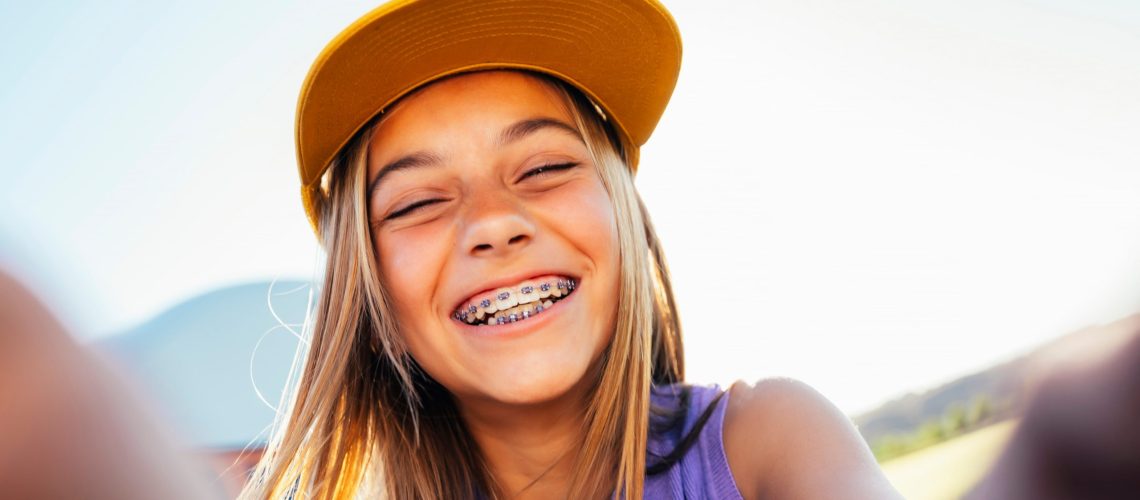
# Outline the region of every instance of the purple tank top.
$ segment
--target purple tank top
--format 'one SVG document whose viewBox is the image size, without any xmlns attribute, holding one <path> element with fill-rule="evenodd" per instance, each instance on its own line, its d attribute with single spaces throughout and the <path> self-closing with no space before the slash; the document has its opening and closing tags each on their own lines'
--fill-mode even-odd
<svg viewBox="0 0 1140 500">
<path fill-rule="evenodd" d="M 723 422 L 728 400 L 728 393 L 716 401 L 716 406 L 692 446 L 677 462 L 664 472 L 646 477 L 644 495 L 646 500 L 699 499 L 720 500 L 725 499 L 742 500 L 742 496 L 731 473 L 723 445 Z M 691 430 L 698 419 L 721 391 L 716 385 L 710 386 L 689 386 L 691 392 L 687 411 L 681 425 L 666 433 L 654 433 L 651 427 L 647 449 L 652 455 L 665 456 L 675 449 L 680 440 Z M 653 387 L 651 394 L 652 405 L 668 409 L 677 408 L 679 404 L 680 385 Z"/>
</svg>

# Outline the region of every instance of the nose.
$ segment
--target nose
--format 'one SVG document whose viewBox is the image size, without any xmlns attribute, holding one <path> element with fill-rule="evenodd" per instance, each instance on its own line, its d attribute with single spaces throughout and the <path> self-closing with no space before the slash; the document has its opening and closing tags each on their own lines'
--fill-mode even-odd
<svg viewBox="0 0 1140 500">
<path fill-rule="evenodd" d="M 499 258 L 512 256 L 525 247 L 534 239 L 535 225 L 526 212 L 515 200 L 510 200 L 505 197 L 488 199 L 489 197 L 477 201 L 470 206 L 464 226 L 462 247 L 473 257 Z"/>
</svg>

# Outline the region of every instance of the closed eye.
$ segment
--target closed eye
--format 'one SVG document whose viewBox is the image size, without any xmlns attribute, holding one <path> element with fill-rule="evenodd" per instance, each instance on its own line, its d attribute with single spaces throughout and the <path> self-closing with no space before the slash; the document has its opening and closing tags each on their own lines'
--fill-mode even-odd
<svg viewBox="0 0 1140 500">
<path fill-rule="evenodd" d="M 427 199 L 414 202 L 387 215 L 384 219 L 386 221 L 395 219 L 412 213 L 423 207 L 442 202 L 447 201 L 446 199 L 436 198 L 432 199 Z"/>
<path fill-rule="evenodd" d="M 560 171 L 568 170 L 578 166 L 579 162 L 568 162 L 570 163 L 552 164 L 543 165 L 532 169 L 523 174 L 520 181 L 528 178 L 547 175 Z"/>
</svg>

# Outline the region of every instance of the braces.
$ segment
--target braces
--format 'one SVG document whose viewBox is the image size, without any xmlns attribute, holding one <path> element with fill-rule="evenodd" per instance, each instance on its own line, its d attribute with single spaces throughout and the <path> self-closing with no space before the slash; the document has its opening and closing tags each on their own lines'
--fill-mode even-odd
<svg viewBox="0 0 1140 500">
<path fill-rule="evenodd" d="M 533 311 L 529 309 L 496 318 L 492 316 L 486 318 L 486 325 L 501 325 L 511 323 L 530 318 L 545 311 L 546 308 L 542 305 L 540 300 L 534 307 Z M 492 304 L 492 299 L 484 298 L 479 302 L 478 306 L 471 304 L 464 310 L 457 310 L 453 315 L 454 319 L 465 323 L 471 317 L 477 315 L 479 308 L 489 308 Z M 558 297 L 563 297 L 576 289 L 576 280 L 572 279 L 556 280 L 553 284 L 559 290 L 563 291 Z M 518 289 L 518 293 L 522 295 L 529 295 L 535 292 L 535 286 L 527 285 Z M 538 289 L 543 292 L 550 292 L 552 282 L 545 282 L 538 285 Z M 506 300 L 510 298 L 511 292 L 505 291 L 497 294 L 494 299 L 501 300 Z M 552 301 L 560 299 L 551 296 Z"/>
</svg>

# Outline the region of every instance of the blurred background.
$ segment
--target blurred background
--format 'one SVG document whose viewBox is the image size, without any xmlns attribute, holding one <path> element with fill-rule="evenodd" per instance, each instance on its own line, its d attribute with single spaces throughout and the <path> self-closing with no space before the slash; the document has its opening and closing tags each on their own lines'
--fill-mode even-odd
<svg viewBox="0 0 1140 500">
<path fill-rule="evenodd" d="M 665 1 L 683 31 L 686 57 L 673 100 L 643 155 L 637 182 L 667 250 L 685 329 L 688 380 L 706 384 L 789 375 L 811 384 L 853 417 L 899 489 L 912 498 L 953 498 L 978 478 L 1011 430 L 1034 373 L 1056 360 L 1079 355 L 1076 345 L 1106 333 L 1088 328 L 1140 312 L 1140 6 L 1125 0 L 855 0 Z M 179 432 L 188 450 L 232 475 L 237 454 L 264 439 L 291 363 L 320 253 L 301 208 L 292 139 L 294 104 L 308 66 L 329 39 L 377 2 L 211 1 L 0 2 L 0 265 L 26 282 L 54 308 L 77 338 L 113 359 Z"/>
</svg>

